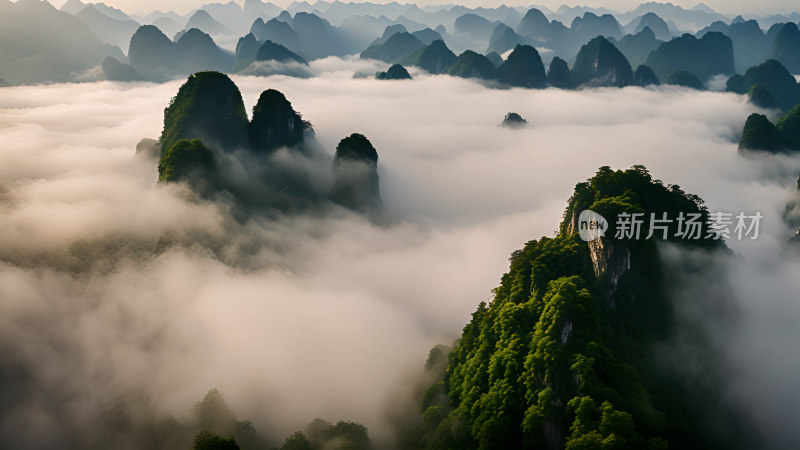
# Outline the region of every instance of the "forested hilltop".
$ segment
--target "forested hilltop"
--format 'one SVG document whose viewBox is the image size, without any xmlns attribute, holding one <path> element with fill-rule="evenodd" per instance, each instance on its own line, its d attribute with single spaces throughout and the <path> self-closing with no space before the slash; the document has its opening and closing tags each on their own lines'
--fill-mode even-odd
<svg viewBox="0 0 800 450">
<path fill-rule="evenodd" d="M 643 166 L 621 171 L 603 167 L 591 179 L 576 186 L 557 236 L 531 241 L 511 255 L 509 272 L 504 275 L 490 304 L 481 303 L 452 349 L 436 348 L 431 352 L 427 368 L 439 377 L 425 392 L 418 423 L 400 436 L 403 449 L 509 449 L 516 448 L 619 449 L 716 448 L 716 437 L 706 428 L 707 400 L 716 394 L 690 392 L 675 374 L 657 364 L 654 347 L 674 333 L 673 306 L 665 291 L 666 276 L 655 240 L 615 240 L 614 217 L 623 212 L 636 213 L 700 214 L 705 224 L 709 215 L 699 198 L 653 179 Z M 588 208 L 608 219 L 610 228 L 602 238 L 587 243 L 578 236 L 578 214 Z M 676 225 L 670 225 L 669 241 L 703 252 L 728 252 L 721 241 L 708 239 L 678 240 Z"/>
</svg>

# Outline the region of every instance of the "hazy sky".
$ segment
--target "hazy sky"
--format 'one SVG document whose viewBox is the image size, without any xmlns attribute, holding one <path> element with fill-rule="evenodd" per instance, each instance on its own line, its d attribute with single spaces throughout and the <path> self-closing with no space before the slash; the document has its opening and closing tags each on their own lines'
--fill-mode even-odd
<svg viewBox="0 0 800 450">
<path fill-rule="evenodd" d="M 502 4 L 515 5 L 523 5 L 538 4 L 554 9 L 563 4 L 574 5 L 578 4 L 594 7 L 604 7 L 624 12 L 634 8 L 645 0 L 583 0 L 576 2 L 553 0 L 539 0 L 532 2 L 525 0 L 475 0 L 445 1 L 439 0 L 429 1 L 419 0 L 414 3 L 422 5 L 431 5 L 453 3 L 472 7 L 477 6 L 494 7 Z M 794 11 L 799 9 L 795 0 L 763 0 L 755 3 L 749 0 L 705 0 L 704 3 L 721 13 L 735 14 L 742 13 L 767 14 L 782 12 Z M 168 2 L 160 0 L 106 0 L 105 3 L 130 12 L 174 9 L 179 12 L 185 12 L 213 1 L 203 0 L 175 0 Z M 701 2 L 697 0 L 671 0 L 671 2 L 686 8 L 691 8 Z M 280 6 L 288 6 L 293 0 L 273 0 L 272 2 Z M 63 4 L 65 0 L 50 0 L 57 6 Z M 377 3 L 388 3 L 392 0 L 368 0 Z M 401 3 L 411 3 L 411 1 L 397 0 Z M 245 0 L 239 0 L 235 3 L 243 4 Z M 313 4 L 316 0 L 308 1 Z"/>
</svg>

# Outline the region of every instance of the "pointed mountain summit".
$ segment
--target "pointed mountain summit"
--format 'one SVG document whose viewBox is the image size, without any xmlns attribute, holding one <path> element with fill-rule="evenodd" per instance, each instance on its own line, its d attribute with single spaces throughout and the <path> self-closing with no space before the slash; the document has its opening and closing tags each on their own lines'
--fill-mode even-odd
<svg viewBox="0 0 800 450">
<path fill-rule="evenodd" d="M 454 63 L 457 57 L 446 45 L 443 40 L 435 40 L 430 45 L 420 48 L 412 53 L 401 59 L 399 63 L 408 66 L 416 66 L 421 68 L 432 74 L 438 74 L 443 72 Z"/>
<path fill-rule="evenodd" d="M 79 0 L 68 0 L 61 6 L 60 10 L 68 13 L 74 15 L 86 8 L 87 4 Z"/>
<path fill-rule="evenodd" d="M 110 17 L 103 13 L 95 5 L 90 5 L 74 15 L 87 25 L 92 32 L 103 42 L 125 48 L 128 46 L 131 37 L 136 31 L 140 25 L 136 22 L 130 19 L 121 20 Z"/>
<path fill-rule="evenodd" d="M 657 39 L 664 41 L 669 40 L 671 36 L 667 23 L 660 17 L 656 13 L 649 12 L 642 16 L 634 30 L 634 35 L 640 32 L 646 27 L 651 29 Z"/>
<path fill-rule="evenodd" d="M 670 74 L 679 70 L 690 72 L 702 80 L 718 74 L 730 75 L 734 73 L 734 57 L 732 40 L 727 36 L 718 32 L 710 32 L 698 39 L 689 33 L 662 44 L 648 56 L 646 64 L 661 78 L 665 78 Z"/>
<path fill-rule="evenodd" d="M 800 142 L 783 132 L 770 121 L 764 114 L 753 113 L 748 118 L 744 126 L 743 132 L 739 142 L 739 151 L 775 153 L 786 153 L 800 150 Z"/>
<path fill-rule="evenodd" d="M 467 13 L 460 16 L 455 20 L 454 25 L 456 32 L 468 35 L 474 39 L 480 41 L 484 41 L 489 38 L 495 26 L 495 24 L 483 17 L 473 13 Z"/>
<path fill-rule="evenodd" d="M 263 92 L 253 110 L 253 117 L 250 127 L 249 135 L 252 149 L 256 152 L 270 152 L 282 147 L 295 147 L 304 143 L 304 132 L 310 125 L 303 121 L 301 116 L 293 108 L 291 104 L 281 92 L 270 89 Z"/>
<path fill-rule="evenodd" d="M 402 65 L 398 64 L 393 64 L 387 71 L 383 72 L 378 72 L 375 78 L 379 80 L 408 80 L 412 79 L 412 78 L 408 71 Z"/>
<path fill-rule="evenodd" d="M 800 31 L 795 23 L 786 23 L 780 30 L 774 38 L 769 54 L 770 58 L 778 60 L 790 71 L 795 74 L 800 73 Z"/>
<path fill-rule="evenodd" d="M 164 126 L 160 140 L 162 155 L 180 139 L 201 139 L 206 146 L 230 151 L 248 147 L 248 119 L 240 91 L 227 75 L 210 71 L 195 73 L 189 77 L 165 111 Z"/>
<path fill-rule="evenodd" d="M 255 37 L 253 33 L 250 33 L 239 39 L 237 43 L 234 59 L 233 72 L 239 72 L 249 67 L 252 62 L 255 61 L 258 51 L 261 46 L 261 42 Z"/>
<path fill-rule="evenodd" d="M 438 32 L 429 28 L 425 28 L 425 29 L 413 32 L 412 35 L 419 39 L 423 44 L 428 45 L 437 40 L 443 40 L 442 35 Z"/>
<path fill-rule="evenodd" d="M 267 40 L 258 49 L 255 60 L 260 61 L 296 62 L 304 65 L 308 65 L 307 61 L 295 53 L 283 46 L 268 40 Z"/>
<path fill-rule="evenodd" d="M 506 115 L 500 125 L 507 128 L 516 129 L 523 128 L 528 125 L 528 121 L 523 118 L 522 116 L 517 113 L 513 112 L 506 113 Z"/>
<path fill-rule="evenodd" d="M 619 50 L 626 56 L 632 66 L 637 66 L 645 63 L 650 53 L 661 45 L 664 41 L 657 39 L 654 32 L 648 27 L 645 27 L 636 34 L 624 36 L 616 45 Z"/>
<path fill-rule="evenodd" d="M 152 25 L 142 25 L 134 34 L 131 39 L 128 54 L 131 66 L 138 71 L 146 75 L 149 75 L 155 72 L 164 72 L 174 64 L 176 56 L 173 42 L 156 27 Z"/>
<path fill-rule="evenodd" d="M 356 133 L 341 140 L 337 147 L 334 159 L 334 174 L 335 182 L 331 196 L 334 201 L 356 211 L 377 213 L 382 209 L 377 168 L 378 154 L 369 140 L 363 135 Z"/>
<path fill-rule="evenodd" d="M 261 19 L 257 19 L 252 26 L 250 32 L 254 35 L 256 39 L 263 42 L 268 40 L 281 45 L 296 53 L 302 53 L 303 44 L 302 44 L 299 36 L 289 23 L 274 18 L 265 23 Z"/>
<path fill-rule="evenodd" d="M 496 74 L 497 80 L 504 84 L 515 87 L 535 88 L 544 86 L 546 82 L 546 73 L 540 56 L 538 52 L 534 47 L 527 45 L 518 45 L 509 55 L 504 63 L 497 69 Z"/>
<path fill-rule="evenodd" d="M 518 45 L 526 45 L 530 43 L 531 39 L 520 35 L 511 28 L 504 24 L 500 23 L 495 28 L 489 41 L 488 51 L 492 52 L 503 53 L 514 48 Z"/>
<path fill-rule="evenodd" d="M 668 76 L 663 84 L 692 88 L 698 90 L 703 90 L 704 88 L 703 82 L 695 75 L 687 71 L 681 70 L 677 70 Z"/>
<path fill-rule="evenodd" d="M 596 37 L 582 47 L 577 56 L 575 64 L 571 72 L 571 79 L 576 86 L 612 86 L 623 87 L 631 84 L 633 80 L 633 74 L 630 64 L 622 53 L 604 37 Z"/>
<path fill-rule="evenodd" d="M 654 85 L 658 86 L 660 82 L 657 76 L 652 69 L 645 65 L 639 65 L 636 70 L 634 74 L 633 81 L 633 85 L 642 87 L 650 85 Z"/>
<path fill-rule="evenodd" d="M 209 71 L 230 72 L 232 68 L 235 56 L 219 48 L 211 37 L 207 33 L 195 28 L 191 28 L 184 33 L 177 41 L 174 48 L 176 59 L 173 66 L 178 73 L 192 73 L 200 71 Z"/>
<path fill-rule="evenodd" d="M 445 70 L 445 74 L 466 78 L 471 78 L 490 79 L 494 78 L 497 69 L 491 61 L 485 56 L 470 50 L 465 50 L 456 60 L 452 65 Z"/>
<path fill-rule="evenodd" d="M 530 8 L 520 22 L 515 31 L 520 35 L 540 39 L 547 39 L 550 35 L 550 22 L 544 14 L 538 9 Z"/>
<path fill-rule="evenodd" d="M 391 35 L 385 43 L 381 44 L 372 45 L 361 53 L 360 57 L 367 59 L 375 59 L 389 63 L 393 63 L 399 60 L 405 56 L 425 46 L 421 41 L 408 32 L 402 32 Z"/>
<path fill-rule="evenodd" d="M 131 66 L 123 63 L 112 57 L 108 57 L 102 63 L 101 67 L 107 79 L 111 81 L 128 82 L 147 81 L 146 77 L 145 77 Z"/>
<path fill-rule="evenodd" d="M 570 70 L 566 61 L 558 57 L 554 57 L 550 64 L 547 76 L 548 83 L 554 87 L 566 89 L 572 86 L 570 75 Z"/>
<path fill-rule="evenodd" d="M 800 85 L 791 73 L 778 61 L 774 59 L 770 59 L 759 65 L 749 68 L 744 76 L 739 75 L 735 75 L 728 80 L 727 85 L 727 91 L 742 94 L 747 94 L 755 85 L 766 90 L 780 101 L 784 111 L 789 111 L 792 107 L 800 102 Z"/>
<path fill-rule="evenodd" d="M 229 35 L 233 34 L 233 32 L 211 16 L 208 12 L 202 9 L 199 9 L 190 17 L 185 26 L 185 29 L 195 28 L 211 35 L 224 34 Z"/>
</svg>

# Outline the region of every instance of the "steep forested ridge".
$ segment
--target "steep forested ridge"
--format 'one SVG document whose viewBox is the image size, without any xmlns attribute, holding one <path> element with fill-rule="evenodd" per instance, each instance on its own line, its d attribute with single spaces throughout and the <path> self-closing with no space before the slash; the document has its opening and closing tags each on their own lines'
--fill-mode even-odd
<svg viewBox="0 0 800 450">
<path fill-rule="evenodd" d="M 481 303 L 447 357 L 442 351 L 433 352 L 429 365 L 442 367 L 438 380 L 426 391 L 418 424 L 402 433 L 403 448 L 451 449 L 578 448 L 706 448 L 710 446 L 697 415 L 699 411 L 682 384 L 672 375 L 656 368 L 652 348 L 671 334 L 673 325 L 672 306 L 664 291 L 664 276 L 655 240 L 616 240 L 614 218 L 621 212 L 667 213 L 674 218 L 679 212 L 700 214 L 705 225 L 708 215 L 699 198 L 653 179 L 641 165 L 621 172 L 602 167 L 593 178 L 576 186 L 557 236 L 531 241 L 511 255 L 509 272 L 504 275 L 491 303 Z M 611 226 L 603 238 L 587 243 L 578 238 L 578 214 L 588 208 L 604 216 Z M 681 240 L 683 245 L 706 250 L 725 248 L 719 240 Z M 669 240 L 676 241 L 676 223 L 669 229 Z"/>
</svg>

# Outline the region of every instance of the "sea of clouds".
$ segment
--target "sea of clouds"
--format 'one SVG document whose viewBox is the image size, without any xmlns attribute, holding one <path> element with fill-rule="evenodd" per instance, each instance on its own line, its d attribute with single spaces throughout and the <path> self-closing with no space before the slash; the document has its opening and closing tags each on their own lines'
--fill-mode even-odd
<svg viewBox="0 0 800 450">
<path fill-rule="evenodd" d="M 686 307 L 687 322 L 709 324 L 728 376 L 725 404 L 747 411 L 775 448 L 800 440 L 800 433 L 790 419 L 798 414 L 800 365 L 796 344 L 800 338 L 800 264 L 787 249 L 793 231 L 781 219 L 800 170 L 800 158 L 787 156 L 747 158 L 738 155 L 736 141 L 747 116 L 756 109 L 742 96 L 672 87 L 576 90 L 489 89 L 474 81 L 412 72 L 413 81 L 381 81 L 352 77 L 380 69 L 374 63 L 326 58 L 308 68 L 315 78 L 234 76 L 249 111 L 265 88 L 279 89 L 314 127 L 318 142 L 331 153 L 340 139 L 356 131 L 367 136 L 378 151 L 382 194 L 392 224 L 380 226 L 342 209 L 326 214 L 232 220 L 229 204 L 197 201 L 181 186 L 156 187 L 156 163 L 133 153 L 138 141 L 160 135 L 163 112 L 182 81 L 159 84 L 94 83 L 0 88 L 0 381 L 0 443 L 25 449 L 71 442 L 91 448 L 99 417 L 119 407 L 133 415 L 181 415 L 210 388 L 219 388 L 238 415 L 252 420 L 258 429 L 281 439 L 316 417 L 362 421 L 377 442 L 391 443 L 398 410 L 414 407 L 408 387 L 419 372 L 431 347 L 455 339 L 480 301 L 488 300 L 507 266 L 509 254 L 529 240 L 554 234 L 573 187 L 604 165 L 619 169 L 642 163 L 657 178 L 702 197 L 711 211 L 763 213 L 759 240 L 728 242 L 735 255 L 708 283 L 728 283 L 738 315 L 732 326 L 715 327 L 715 317 Z M 530 121 L 529 127 L 515 131 L 497 126 L 510 110 Z"/>
</svg>

